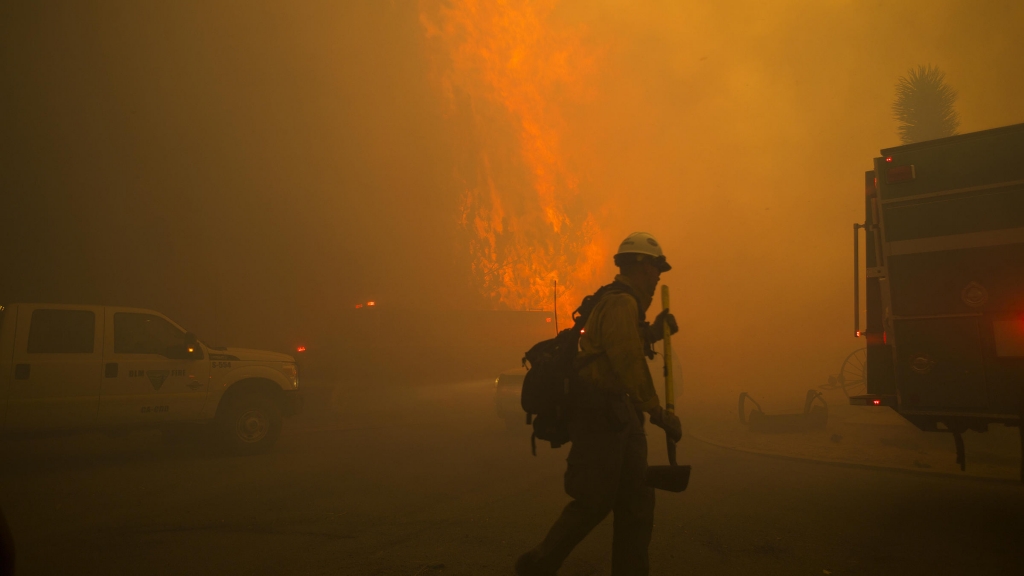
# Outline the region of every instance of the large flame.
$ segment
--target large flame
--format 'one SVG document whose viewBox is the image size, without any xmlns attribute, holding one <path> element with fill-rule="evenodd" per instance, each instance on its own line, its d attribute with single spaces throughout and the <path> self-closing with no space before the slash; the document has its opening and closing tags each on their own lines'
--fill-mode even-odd
<svg viewBox="0 0 1024 576">
<path fill-rule="evenodd" d="M 552 13 L 559 0 L 496 1 L 492 0 L 421 0 L 421 19 L 429 39 L 438 45 L 438 78 L 449 103 L 449 118 L 456 127 L 463 160 L 458 169 L 465 185 L 460 222 L 467 233 L 473 271 L 482 292 L 500 306 L 520 310 L 551 309 L 555 282 L 558 286 L 559 316 L 566 317 L 593 285 L 608 255 L 603 252 L 594 207 L 580 194 L 579 181 L 565 155 L 565 109 L 586 96 L 594 75 L 595 57 L 582 40 L 582 30 L 553 24 Z"/>
</svg>

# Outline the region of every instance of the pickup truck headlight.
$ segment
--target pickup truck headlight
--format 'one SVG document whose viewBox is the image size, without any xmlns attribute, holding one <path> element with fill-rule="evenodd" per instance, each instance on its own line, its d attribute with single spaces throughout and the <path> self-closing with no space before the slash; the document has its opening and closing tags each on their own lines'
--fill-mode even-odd
<svg viewBox="0 0 1024 576">
<path fill-rule="evenodd" d="M 283 372 L 290 383 L 293 389 L 298 389 L 298 368 L 297 364 L 293 363 L 285 363 L 282 368 L 282 372 Z"/>
</svg>

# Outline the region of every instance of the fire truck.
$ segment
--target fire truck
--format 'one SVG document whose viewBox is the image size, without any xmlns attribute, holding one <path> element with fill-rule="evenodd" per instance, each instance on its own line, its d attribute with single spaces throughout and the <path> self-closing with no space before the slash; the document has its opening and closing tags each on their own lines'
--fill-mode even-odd
<svg viewBox="0 0 1024 576">
<path fill-rule="evenodd" d="M 1024 228 L 1024 123 L 881 150 L 872 170 L 865 173 L 865 222 L 854 224 L 854 335 L 866 339 L 866 394 L 850 398 L 853 405 L 890 406 L 920 430 L 952 433 L 962 471 L 966 462 L 962 434 L 968 430 L 986 432 L 991 423 L 1021 427 L 1022 444 L 1022 481 L 1024 475 Z M 861 259 L 859 249 L 861 232 L 865 232 L 864 278 L 866 326 L 860 327 Z"/>
</svg>

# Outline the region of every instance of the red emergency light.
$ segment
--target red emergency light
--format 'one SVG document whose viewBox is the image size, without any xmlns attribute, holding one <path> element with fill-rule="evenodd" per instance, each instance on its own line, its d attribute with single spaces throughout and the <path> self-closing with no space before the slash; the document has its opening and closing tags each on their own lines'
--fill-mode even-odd
<svg viewBox="0 0 1024 576">
<path fill-rule="evenodd" d="M 881 400 L 879 399 L 873 399 L 872 402 L 873 405 L 877 406 L 881 405 Z"/>
<path fill-rule="evenodd" d="M 886 157 L 885 160 L 887 163 L 891 163 L 893 160 L 894 159 L 890 156 L 891 157 Z"/>
<path fill-rule="evenodd" d="M 354 306 L 356 307 L 354 308 L 359 309 L 363 307 L 363 305 L 362 304 L 358 304 Z"/>
<path fill-rule="evenodd" d="M 306 347 L 301 345 L 296 348 L 297 352 L 302 352 L 306 351 Z"/>
<path fill-rule="evenodd" d="M 371 307 L 375 306 L 375 301 L 370 301 L 365 304 L 369 307 Z"/>
</svg>

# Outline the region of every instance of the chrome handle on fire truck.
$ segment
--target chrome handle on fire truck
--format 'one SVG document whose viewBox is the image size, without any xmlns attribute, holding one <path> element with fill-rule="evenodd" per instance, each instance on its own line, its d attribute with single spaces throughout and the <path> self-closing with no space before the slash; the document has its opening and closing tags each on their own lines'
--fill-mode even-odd
<svg viewBox="0 0 1024 576">
<path fill-rule="evenodd" d="M 866 229 L 866 224 L 853 223 L 853 233 L 854 277 L 854 319 L 855 337 L 860 337 L 861 333 L 859 326 L 859 318 L 860 314 L 859 309 L 859 229 Z"/>
</svg>

